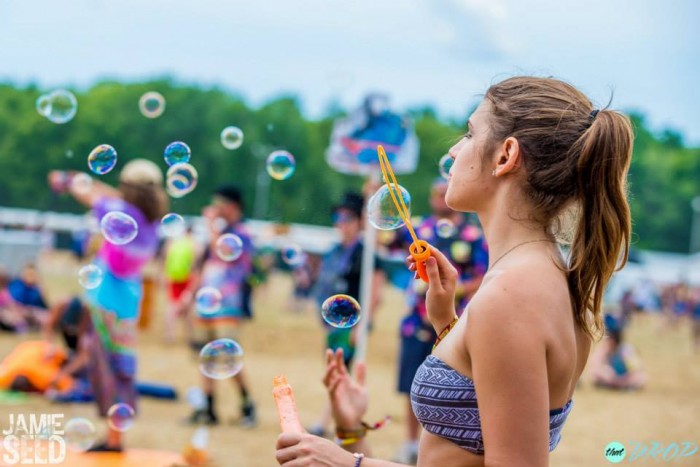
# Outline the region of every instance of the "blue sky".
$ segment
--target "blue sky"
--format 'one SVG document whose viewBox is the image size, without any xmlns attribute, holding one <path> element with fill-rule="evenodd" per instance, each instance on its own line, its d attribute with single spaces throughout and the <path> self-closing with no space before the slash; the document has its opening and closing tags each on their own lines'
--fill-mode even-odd
<svg viewBox="0 0 700 467">
<path fill-rule="evenodd" d="M 304 0 L 206 0 L 185 2 L 178 0 L 0 0 L 0 80 L 20 83 L 37 82 L 46 89 L 61 86 L 85 87 L 104 77 L 134 81 L 169 75 L 182 82 L 221 86 L 239 92 L 255 105 L 282 93 L 298 93 L 309 116 L 319 116 L 333 98 L 352 108 L 367 91 L 387 91 L 398 109 L 430 103 L 446 116 L 463 118 L 490 83 L 515 74 L 553 75 L 573 83 L 602 105 L 614 91 L 613 107 L 645 112 L 654 128 L 672 127 L 682 132 L 688 142 L 700 147 L 700 53 L 700 2 L 689 0 L 593 0 L 581 1 L 525 0 Z"/>
</svg>

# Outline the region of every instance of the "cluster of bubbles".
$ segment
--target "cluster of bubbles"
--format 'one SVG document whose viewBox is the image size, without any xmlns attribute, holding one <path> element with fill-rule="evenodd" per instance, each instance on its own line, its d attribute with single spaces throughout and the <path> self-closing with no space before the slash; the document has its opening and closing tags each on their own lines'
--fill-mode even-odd
<svg viewBox="0 0 700 467">
<path fill-rule="evenodd" d="M 372 226 L 380 230 L 392 230 L 397 229 L 405 224 L 398 210 L 393 201 L 391 193 L 387 185 L 383 185 L 369 200 L 367 206 L 367 219 Z M 392 184 L 395 197 L 400 192 L 410 217 L 411 198 L 409 192 L 401 186 Z"/>
<path fill-rule="evenodd" d="M 440 160 L 438 164 L 439 168 L 439 172 L 441 176 L 445 179 L 449 179 L 450 170 L 453 164 L 454 164 L 454 160 L 449 154 L 445 154 Z"/>
<path fill-rule="evenodd" d="M 91 290 L 96 288 L 100 285 L 102 281 L 103 275 L 102 269 L 96 265 L 92 264 L 82 266 L 79 270 L 78 275 L 78 279 L 79 283 L 84 289 Z"/>
<path fill-rule="evenodd" d="M 292 154 L 284 150 L 276 150 L 269 155 L 266 161 L 266 170 L 271 177 L 277 180 L 288 180 L 293 174 L 296 167 L 296 161 Z"/>
<path fill-rule="evenodd" d="M 184 219 L 181 215 L 174 213 L 167 213 L 161 220 L 161 231 L 163 235 L 167 237 L 172 238 L 180 236 L 185 232 L 186 228 L 186 224 Z"/>
<path fill-rule="evenodd" d="M 67 421 L 64 427 L 64 433 L 63 437 L 68 447 L 75 452 L 84 452 L 91 448 L 96 439 L 97 432 L 93 423 L 89 419 L 78 417 Z"/>
<path fill-rule="evenodd" d="M 100 229 L 103 236 L 108 242 L 117 245 L 123 245 L 131 242 L 138 235 L 138 225 L 134 219 L 129 215 L 123 212 L 117 211 L 111 211 L 104 215 L 100 222 Z"/>
<path fill-rule="evenodd" d="M 231 233 L 220 235 L 215 244 L 215 250 L 217 255 L 221 260 L 229 262 L 237 260 L 243 254 L 244 246 L 242 239 L 238 236 Z"/>
<path fill-rule="evenodd" d="M 164 155 L 164 160 L 168 166 L 172 166 L 176 164 L 185 163 L 189 162 L 191 155 L 191 151 L 189 147 L 186 143 L 180 141 L 176 141 L 171 143 L 165 148 Z"/>
<path fill-rule="evenodd" d="M 338 294 L 330 297 L 325 300 L 322 305 L 322 317 L 326 323 L 337 328 L 351 328 L 359 322 L 361 315 L 361 308 L 358 302 L 351 296 L 342 294 Z"/>
<path fill-rule="evenodd" d="M 118 432 L 126 432 L 133 426 L 135 415 L 134 409 L 129 405 L 125 403 L 116 403 L 109 408 L 107 415 L 107 420 L 109 427 Z"/>
<path fill-rule="evenodd" d="M 92 172 L 98 175 L 103 175 L 111 171 L 117 165 L 117 152 L 113 147 L 107 144 L 100 144 L 91 151 L 88 157 L 88 166 Z"/>
<path fill-rule="evenodd" d="M 243 143 L 244 135 L 241 129 L 234 126 L 230 126 L 223 129 L 220 136 L 221 143 L 225 149 L 234 150 L 240 147 Z"/>
<path fill-rule="evenodd" d="M 198 174 L 195 168 L 188 163 L 176 163 L 171 165 L 166 174 L 166 190 L 169 195 L 175 198 L 180 198 L 191 192 L 196 188 L 198 181 Z"/>
<path fill-rule="evenodd" d="M 216 313 L 221 308 L 222 296 L 221 292 L 217 288 L 209 286 L 204 286 L 197 291 L 195 295 L 195 304 L 197 312 L 202 315 L 211 315 Z"/>
<path fill-rule="evenodd" d="M 142 115 L 148 118 L 153 119 L 160 117 L 163 113 L 165 109 L 165 98 L 160 93 L 153 91 L 143 94 L 139 100 L 139 108 Z"/>
<path fill-rule="evenodd" d="M 204 346 L 200 352 L 199 359 L 199 367 L 202 374 L 210 378 L 220 380 L 232 377 L 239 373 L 243 367 L 243 350 L 237 342 L 231 339 L 223 338 L 210 342 Z"/>
<path fill-rule="evenodd" d="M 77 112 L 78 103 L 74 94 L 66 90 L 60 89 L 40 96 L 36 102 L 36 108 L 38 113 L 52 122 L 58 124 L 62 124 L 66 123 L 74 118 Z"/>
</svg>

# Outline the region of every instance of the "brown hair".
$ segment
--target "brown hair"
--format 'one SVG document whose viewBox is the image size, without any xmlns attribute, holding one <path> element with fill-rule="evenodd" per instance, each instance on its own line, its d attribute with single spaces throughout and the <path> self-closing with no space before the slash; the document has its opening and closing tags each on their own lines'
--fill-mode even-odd
<svg viewBox="0 0 700 467">
<path fill-rule="evenodd" d="M 142 212 L 150 223 L 161 218 L 167 211 L 169 203 L 166 193 L 160 186 L 149 183 L 136 183 L 120 182 L 119 189 L 125 201 L 135 206 Z"/>
<path fill-rule="evenodd" d="M 491 104 L 490 140 L 493 144 L 512 136 L 518 140 L 526 173 L 525 193 L 535 206 L 535 218 L 550 234 L 554 225 L 570 207 L 578 214 L 570 249 L 569 265 L 566 270 L 575 321 L 593 339 L 605 329 L 600 315 L 604 289 L 614 271 L 625 264 L 628 256 L 631 223 L 626 180 L 632 154 L 633 134 L 629 119 L 620 113 L 606 109 L 595 112 L 589 99 L 571 85 L 551 78 L 513 77 L 490 87 L 485 97 Z M 592 313 L 592 321 L 586 319 Z"/>
</svg>

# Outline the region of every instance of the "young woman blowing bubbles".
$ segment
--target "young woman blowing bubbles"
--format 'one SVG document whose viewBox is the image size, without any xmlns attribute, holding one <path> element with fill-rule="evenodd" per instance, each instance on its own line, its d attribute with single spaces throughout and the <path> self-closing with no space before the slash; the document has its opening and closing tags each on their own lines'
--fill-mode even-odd
<svg viewBox="0 0 700 467">
<path fill-rule="evenodd" d="M 434 249 L 426 267 L 430 280 L 426 304 L 432 325 L 442 338 L 416 374 L 411 391 L 412 408 L 424 429 L 420 442 L 418 466 L 548 466 L 550 453 L 560 441 L 562 428 L 572 408 L 574 389 L 585 366 L 592 342 L 604 330 L 601 315 L 602 294 L 613 271 L 626 262 L 630 232 L 630 212 L 626 197 L 626 179 L 632 152 L 633 135 L 629 119 L 609 109 L 596 110 L 586 96 L 567 83 L 547 78 L 515 77 L 491 86 L 468 123 L 468 133 L 449 151 L 454 160 L 445 200 L 453 210 L 476 212 L 489 246 L 490 264 L 481 286 L 458 321 L 454 307 L 456 271 L 439 251 Z M 340 355 L 329 353 L 325 381 L 331 397 L 339 438 L 346 438 L 344 450 L 332 442 L 308 435 L 282 434 L 277 441 L 276 460 L 285 467 L 310 466 L 394 466 L 399 464 L 372 459 L 361 420 L 367 408 L 367 393 L 364 387 L 364 368 L 358 368 L 358 381 L 350 379 Z M 563 258 L 556 242 L 563 216 L 571 214 L 575 218 L 568 260 Z"/>
</svg>

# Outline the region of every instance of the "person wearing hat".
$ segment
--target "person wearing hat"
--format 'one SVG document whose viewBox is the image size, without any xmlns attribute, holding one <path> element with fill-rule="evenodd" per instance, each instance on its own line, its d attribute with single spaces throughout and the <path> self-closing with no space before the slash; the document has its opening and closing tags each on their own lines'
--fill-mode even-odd
<svg viewBox="0 0 700 467">
<path fill-rule="evenodd" d="M 243 223 L 243 201 L 242 194 L 236 186 L 226 185 L 216 189 L 213 195 L 211 204 L 203 209 L 203 215 L 209 227 L 209 244 L 203 256 L 198 280 L 192 280 L 185 294 L 191 300 L 196 290 L 204 286 L 216 288 L 221 294 L 221 306 L 216 312 L 204 314 L 197 312 L 193 323 L 191 347 L 198 354 L 206 344 L 214 340 L 226 338 L 238 341 L 241 321 L 251 317 L 251 290 L 249 279 L 253 271 L 253 247 L 251 238 Z M 232 378 L 239 391 L 241 400 L 241 411 L 240 424 L 247 429 L 257 425 L 256 407 L 251 397 L 244 368 Z M 206 408 L 195 410 L 189 419 L 189 423 L 203 423 L 214 425 L 220 423 L 215 408 L 214 380 L 202 375 L 202 384 L 207 403 Z M 220 258 L 216 252 L 216 241 L 224 234 L 234 234 L 242 240 L 243 252 L 237 259 L 230 261 Z"/>
<path fill-rule="evenodd" d="M 318 307 L 330 296 L 338 294 L 348 295 L 360 302 L 360 292 L 363 246 L 361 233 L 363 224 L 362 219 L 364 200 L 361 194 L 353 192 L 346 192 L 340 203 L 332 207 L 332 221 L 340 236 L 340 243 L 324 255 L 314 292 Z M 354 357 L 355 345 L 355 328 L 338 328 L 332 327 L 323 322 L 327 334 L 326 348 L 335 350 L 343 348 L 346 366 L 350 366 Z M 380 294 L 384 279 L 383 273 L 376 268 L 376 259 L 373 279 L 372 310 L 376 310 L 380 300 Z M 326 407 L 320 420 L 309 428 L 309 432 L 322 436 L 326 434 L 326 429 L 330 422 L 330 408 Z"/>
<path fill-rule="evenodd" d="M 159 242 L 158 237 L 159 222 L 167 209 L 168 201 L 163 186 L 163 174 L 157 165 L 145 159 L 136 159 L 126 163 L 119 176 L 119 184 L 117 188 L 93 179 L 90 184 L 75 183 L 78 172 L 51 171 L 48 177 L 51 188 L 58 192 L 68 192 L 78 201 L 90 208 L 98 221 L 110 212 L 122 212 L 134 219 L 138 228 L 136 236 L 127 244 L 117 244 L 106 241 L 102 243 L 94 261 L 102 272 L 102 280 L 96 288 L 85 291 L 85 303 L 89 311 L 85 315 L 85 332 L 81 337 L 79 345 L 84 346 L 89 355 L 88 370 L 100 416 L 107 417 L 109 409 L 116 403 L 125 403 L 137 411 L 137 394 L 135 378 L 137 364 L 135 348 L 140 306 L 143 295 L 142 272 L 145 266 L 156 254 Z M 122 434 L 109 426 L 106 441 L 92 447 L 89 451 L 123 451 Z"/>
</svg>

